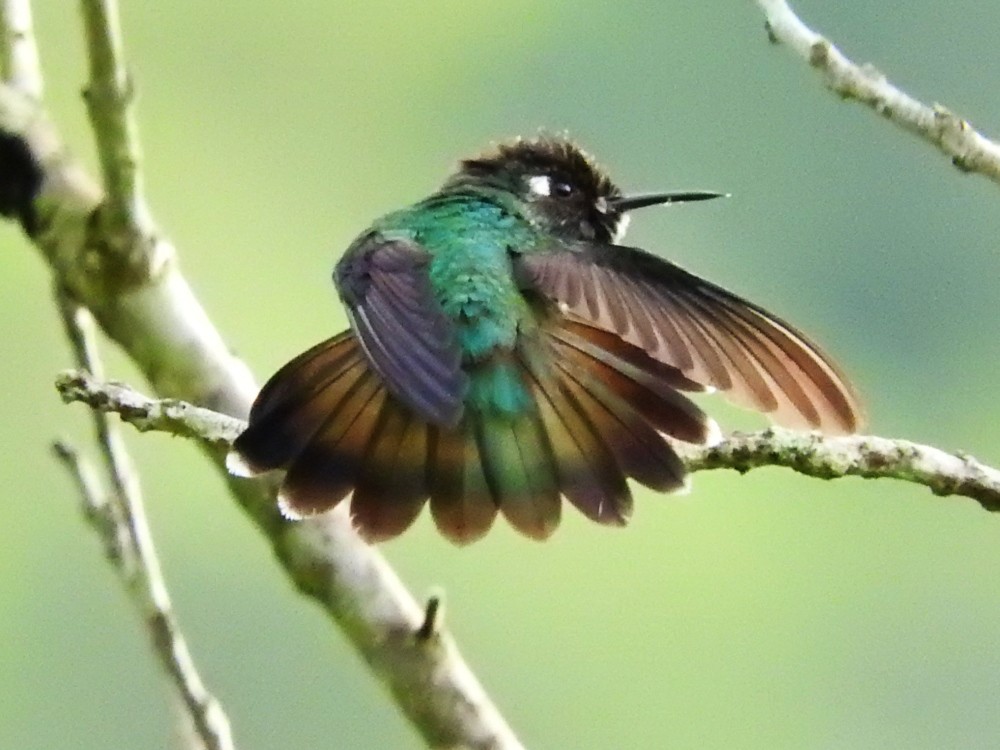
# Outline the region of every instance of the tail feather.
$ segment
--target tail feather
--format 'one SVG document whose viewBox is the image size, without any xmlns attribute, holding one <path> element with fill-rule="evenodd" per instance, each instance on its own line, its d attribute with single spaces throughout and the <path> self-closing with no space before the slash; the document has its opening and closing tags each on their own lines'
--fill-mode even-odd
<svg viewBox="0 0 1000 750">
<path fill-rule="evenodd" d="M 549 444 L 536 415 L 530 414 L 514 418 L 503 415 L 482 415 L 476 421 L 476 437 L 480 452 L 484 474 L 494 501 L 506 519 L 519 531 L 529 537 L 540 540 L 548 538 L 560 522 L 561 501 Z"/>
<path fill-rule="evenodd" d="M 485 476 L 474 431 L 466 419 L 456 429 L 448 430 L 438 427 L 430 427 L 431 448 L 427 476 L 432 516 L 439 531 L 455 544 L 466 544 L 482 537 L 491 527 L 498 510 Z"/>
<path fill-rule="evenodd" d="M 685 469 L 674 451 L 636 409 L 604 387 L 601 382 L 573 370 L 570 365 L 560 362 L 559 366 L 563 372 L 562 382 L 580 413 L 585 417 L 610 448 L 623 472 L 648 487 L 667 492 L 681 489 L 684 485 Z"/>
<path fill-rule="evenodd" d="M 378 420 L 372 431 L 356 481 L 350 504 L 350 514 L 355 527 L 363 537 L 372 542 L 392 538 L 402 533 L 416 520 L 427 498 L 426 470 L 427 450 L 427 427 L 415 418 L 408 409 L 392 398 L 385 398 Z"/>
<path fill-rule="evenodd" d="M 306 446 L 356 381 L 367 370 L 363 354 L 354 337 L 347 332 L 314 346 L 285 365 L 271 378 L 257 396 L 249 416 L 249 426 L 235 441 L 233 447 L 245 465 L 255 474 L 287 466 Z"/>
<path fill-rule="evenodd" d="M 358 377 L 302 452 L 294 458 L 284 479 L 279 495 L 283 510 L 290 516 L 307 516 L 326 511 L 341 501 L 353 489 L 363 461 L 365 450 L 387 394 L 374 372 L 369 369 Z"/>
<path fill-rule="evenodd" d="M 579 327 L 578 332 L 558 331 L 553 334 L 556 361 L 573 366 L 574 371 L 567 371 L 572 376 L 577 368 L 590 375 L 584 387 L 602 392 L 613 391 L 617 400 L 630 406 L 640 421 L 647 421 L 661 431 L 677 439 L 694 443 L 705 443 L 717 429 L 713 420 L 692 402 L 664 380 L 661 364 L 641 352 L 632 353 L 631 361 L 612 355 L 596 341 L 601 341 L 600 331 Z"/>
<path fill-rule="evenodd" d="M 535 381 L 536 403 L 551 446 L 560 488 L 563 495 L 588 518 L 599 523 L 620 526 L 626 524 L 632 512 L 632 497 L 619 464 L 595 426 L 582 415 L 566 391 L 547 368 L 534 368 L 529 358 L 528 369 Z"/>
</svg>

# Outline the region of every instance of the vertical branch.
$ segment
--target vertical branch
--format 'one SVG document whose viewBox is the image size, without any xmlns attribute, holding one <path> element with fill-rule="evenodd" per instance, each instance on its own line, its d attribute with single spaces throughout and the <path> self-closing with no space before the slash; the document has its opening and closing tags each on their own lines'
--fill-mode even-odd
<svg viewBox="0 0 1000 750">
<path fill-rule="evenodd" d="M 141 158 L 138 131 L 132 108 L 134 88 L 124 62 L 124 50 L 117 0 L 81 0 L 89 62 L 89 81 L 84 94 L 95 135 L 107 196 L 103 219 L 113 235 L 122 234 L 126 237 L 151 226 L 152 221 L 144 201 L 139 163 Z"/>
<path fill-rule="evenodd" d="M 37 48 L 34 38 L 30 0 L 3 0 L 0 6 L 0 71 L 3 81 L 39 102 L 43 97 L 43 84 Z"/>
<path fill-rule="evenodd" d="M 119 428 L 103 413 L 93 409 L 92 416 L 111 490 L 105 503 L 95 496 L 95 483 L 74 451 L 66 446 L 56 446 L 57 456 L 71 469 L 83 496 L 87 515 L 101 531 L 133 602 L 145 621 L 156 653 L 177 691 L 202 745 L 208 750 L 234 750 L 228 719 L 217 700 L 207 691 L 195 666 L 174 613 L 146 517 L 137 475 L 127 452 Z M 56 295 L 64 326 L 78 366 L 98 376 L 101 368 L 96 348 L 94 323 L 90 314 L 59 289 Z"/>
<path fill-rule="evenodd" d="M 98 412 L 92 414 L 94 428 L 103 456 L 106 470 L 112 482 L 113 497 L 119 500 L 123 511 L 127 511 L 127 501 L 139 498 L 138 479 L 124 445 L 120 431 Z M 66 335 L 70 343 L 76 365 L 96 377 L 104 379 L 103 368 L 97 352 L 93 320 L 91 315 L 61 290 L 57 290 L 55 295 Z M 143 513 L 140 501 L 135 504 L 141 517 Z"/>
</svg>

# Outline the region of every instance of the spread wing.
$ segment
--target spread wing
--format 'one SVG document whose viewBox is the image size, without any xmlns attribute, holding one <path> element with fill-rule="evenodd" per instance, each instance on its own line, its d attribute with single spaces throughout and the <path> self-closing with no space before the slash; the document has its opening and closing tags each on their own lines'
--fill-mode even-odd
<svg viewBox="0 0 1000 750">
<path fill-rule="evenodd" d="M 795 328 L 757 306 L 654 255 L 638 249 L 611 245 L 579 244 L 567 249 L 523 255 L 517 260 L 520 283 L 557 303 L 564 311 L 640 347 L 657 360 L 674 367 L 695 382 L 724 391 L 734 403 L 770 414 L 774 421 L 791 427 L 819 429 L 829 433 L 855 433 L 863 419 L 853 388 L 818 347 Z"/>
<path fill-rule="evenodd" d="M 443 312 L 431 285 L 428 270 L 431 256 L 423 247 L 411 242 L 386 239 L 373 233 L 357 241 L 338 264 L 334 274 L 334 280 L 364 352 L 390 392 L 426 420 L 444 426 L 456 425 L 462 414 L 467 378 L 461 367 L 461 354 L 452 323 Z"/>
</svg>

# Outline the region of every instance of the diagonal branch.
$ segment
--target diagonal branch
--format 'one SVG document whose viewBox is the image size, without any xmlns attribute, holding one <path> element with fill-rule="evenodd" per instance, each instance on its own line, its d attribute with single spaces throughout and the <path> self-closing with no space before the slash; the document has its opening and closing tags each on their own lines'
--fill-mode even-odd
<svg viewBox="0 0 1000 750">
<path fill-rule="evenodd" d="M 742 472 L 767 466 L 784 467 L 815 478 L 830 479 L 852 476 L 871 479 L 890 478 L 924 485 L 937 495 L 954 495 L 972 498 L 989 511 L 1000 511 L 1000 471 L 963 454 L 954 454 L 910 441 L 873 436 L 824 437 L 819 434 L 773 428 L 757 432 L 732 434 L 715 446 L 674 445 L 690 472 L 730 468 Z M 244 422 L 174 400 L 153 400 L 122 384 L 100 382 L 85 372 L 67 371 L 58 376 L 56 386 L 65 402 L 83 402 L 94 409 L 113 412 L 140 431 L 162 431 L 216 445 L 225 444 L 242 430 Z"/>
<path fill-rule="evenodd" d="M 127 247 L 114 244 L 122 239 L 101 220 L 106 194 L 64 149 L 57 132 L 34 101 L 8 86 L 0 85 L 0 162 L 9 166 L 0 172 L 0 215 L 17 218 L 49 265 L 57 283 L 91 312 L 105 334 L 129 354 L 160 396 L 183 399 L 231 415 L 246 415 L 257 388 L 245 364 L 232 354 L 177 267 L 173 247 L 155 232 L 126 233 Z M 300 591 L 321 606 L 338 625 L 430 748 L 468 747 L 477 750 L 516 750 L 523 747 L 468 667 L 451 637 L 444 631 L 425 643 L 414 637 L 424 618 L 423 608 L 413 599 L 383 557 L 355 534 L 345 513 L 334 513 L 307 523 L 289 524 L 278 513 L 272 487 L 230 477 L 224 466 L 225 450 L 209 445 L 204 448 L 236 499 L 274 549 L 277 560 Z"/>
<path fill-rule="evenodd" d="M 83 497 L 86 516 L 103 538 L 107 550 L 148 630 L 156 655 L 175 688 L 202 746 L 207 750 L 234 750 L 229 720 L 220 704 L 207 690 L 196 668 L 174 613 L 146 517 L 138 478 L 118 428 L 103 411 L 93 410 L 93 424 L 112 489 L 104 501 L 92 472 L 72 448 L 64 444 L 55 444 L 56 455 L 72 473 Z M 90 377 L 100 373 L 93 322 L 88 312 L 76 304 L 64 293 L 57 291 L 57 299 L 65 329 L 77 362 Z"/>
<path fill-rule="evenodd" d="M 979 133 L 966 121 L 939 104 L 929 106 L 913 98 L 895 86 L 871 65 L 858 65 L 845 56 L 833 43 L 808 27 L 799 19 L 785 0 L 756 0 L 766 17 L 768 34 L 773 42 L 786 45 L 822 75 L 825 86 L 841 97 L 864 104 L 896 125 L 930 143 L 951 158 L 952 164 L 962 171 L 978 173 L 1000 184 L 1000 145 Z"/>
</svg>

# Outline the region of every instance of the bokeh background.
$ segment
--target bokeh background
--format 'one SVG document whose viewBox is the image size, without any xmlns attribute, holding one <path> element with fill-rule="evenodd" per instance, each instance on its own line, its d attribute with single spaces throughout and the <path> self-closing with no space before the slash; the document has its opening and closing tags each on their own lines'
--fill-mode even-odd
<svg viewBox="0 0 1000 750">
<path fill-rule="evenodd" d="M 374 216 L 428 194 L 459 158 L 507 135 L 566 128 L 597 154 L 626 189 L 710 188 L 733 192 L 730 201 L 640 213 L 629 238 L 762 303 L 816 335 L 852 374 L 869 407 L 872 431 L 962 451 L 1000 465 L 998 187 L 961 174 L 925 145 L 822 90 L 804 63 L 766 41 L 761 14 L 750 2 L 290 2 L 123 2 L 128 54 L 137 81 L 148 195 L 161 225 L 178 246 L 187 275 L 228 340 L 262 379 L 291 356 L 345 325 L 328 280 L 333 260 Z M 418 596 L 437 585 L 447 590 L 449 623 L 475 671 L 529 748 L 986 748 L 1000 738 L 1000 521 L 968 500 L 936 498 L 920 487 L 889 481 L 817 481 L 767 469 L 749 475 L 701 474 L 685 499 L 640 492 L 632 525 L 624 532 L 595 527 L 568 511 L 559 534 L 542 546 L 517 537 L 502 523 L 476 546 L 456 550 L 437 536 L 428 518 L 382 550 Z M 50 301 L 47 268 L 14 228 L 1 226 L 0 304 L 5 355 L 0 374 L 0 478 L 5 494 L 0 546 L 0 748 L 170 748 L 174 720 L 143 632 L 80 513 L 73 488 L 47 452 L 53 436 L 88 440 L 86 413 L 60 404 L 50 383 L 70 361 Z M 192 445 L 162 436 L 129 434 L 176 608 L 203 674 L 230 714 L 240 748 L 420 748 L 420 742 L 351 649 L 318 609 L 296 595 L 262 542 Z M 857 60 L 871 60 L 915 96 L 947 105 L 993 135 L 1000 135 L 999 5 L 974 0 L 844 3 L 798 0 L 797 11 Z M 34 4 L 50 109 L 74 151 L 93 169 L 92 141 L 79 93 L 87 73 L 76 6 L 48 0 Z M 714 400 L 710 406 L 728 428 L 763 424 Z M 108 348 L 110 376 L 140 383 L 124 359 Z"/>
</svg>

